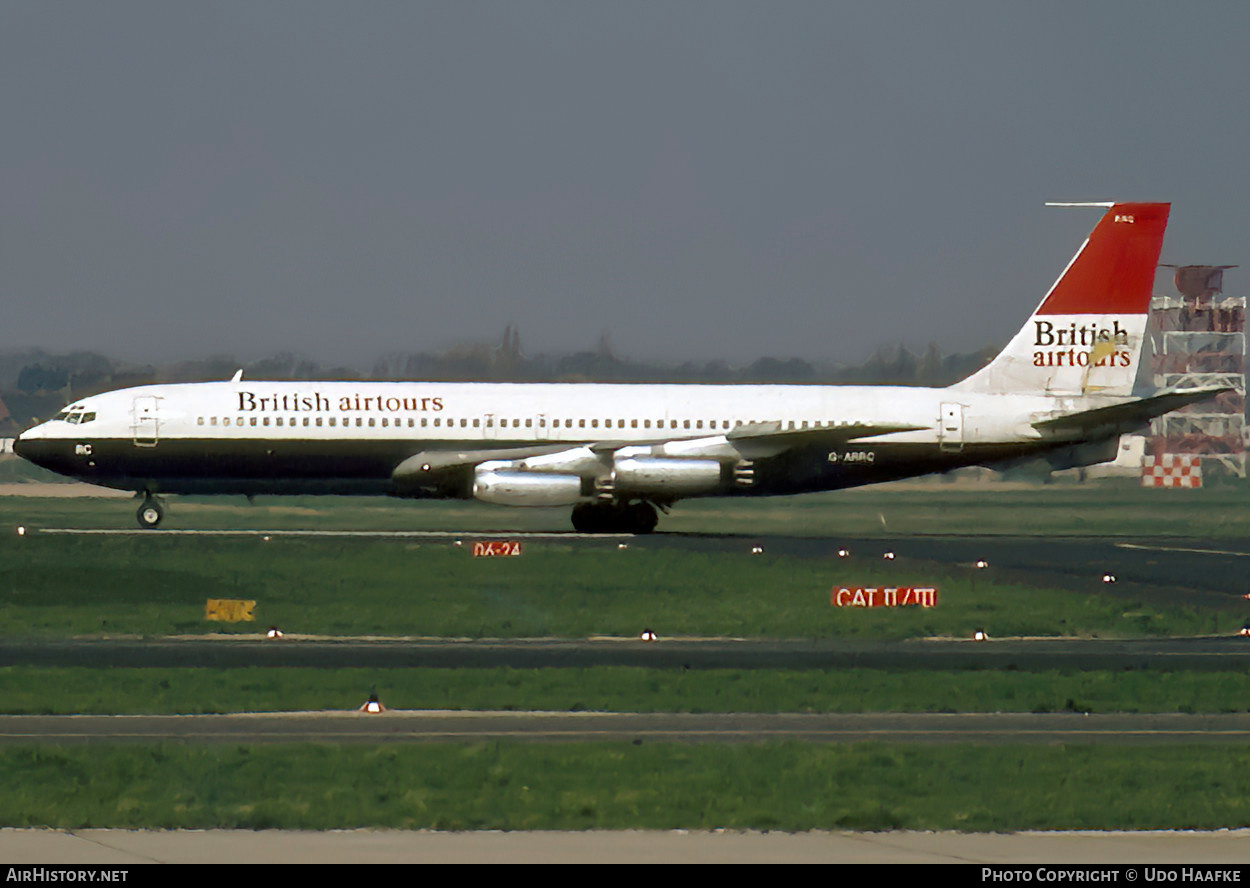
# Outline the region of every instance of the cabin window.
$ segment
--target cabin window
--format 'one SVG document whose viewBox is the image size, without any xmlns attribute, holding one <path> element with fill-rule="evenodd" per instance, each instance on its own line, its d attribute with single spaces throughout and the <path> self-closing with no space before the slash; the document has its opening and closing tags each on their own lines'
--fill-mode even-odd
<svg viewBox="0 0 1250 888">
<path fill-rule="evenodd" d="M 250 420 L 249 425 L 253 427 L 257 425 L 257 418 L 255 417 L 251 417 Z"/>
<path fill-rule="evenodd" d="M 648 428 L 647 429 L 651 428 L 651 421 L 649 420 L 644 420 L 644 428 Z"/>
<path fill-rule="evenodd" d="M 512 419 L 512 426 L 515 428 L 519 428 L 522 421 L 518 418 Z"/>
<path fill-rule="evenodd" d="M 703 421 L 701 420 L 697 420 L 696 423 L 696 428 L 698 429 L 702 429 L 703 427 Z"/>
<path fill-rule="evenodd" d="M 329 426 L 334 427 L 336 426 L 336 417 L 330 417 L 328 420 Z"/>
<path fill-rule="evenodd" d="M 631 428 L 638 428 L 638 420 L 636 419 L 632 419 L 631 422 Z"/>
<path fill-rule="evenodd" d="M 317 427 L 321 427 L 323 425 L 323 421 L 321 417 L 317 417 L 315 420 L 315 424 Z"/>
<path fill-rule="evenodd" d="M 284 421 L 283 418 L 279 417 L 275 420 L 275 425 L 280 427 L 284 425 Z"/>
<path fill-rule="evenodd" d="M 528 418 L 525 421 L 525 427 L 528 428 L 532 428 L 533 423 L 532 419 Z"/>
<path fill-rule="evenodd" d="M 408 427 L 411 428 L 415 427 L 415 419 L 411 417 L 409 417 L 407 423 L 408 423 Z"/>
<path fill-rule="evenodd" d="M 388 427 L 388 418 L 383 418 L 381 421 L 381 426 L 385 428 Z"/>
<path fill-rule="evenodd" d="M 597 419 L 593 419 L 592 418 L 591 423 L 592 428 L 598 428 L 599 421 Z"/>
<path fill-rule="evenodd" d="M 480 419 L 475 418 L 472 424 L 474 428 L 476 428 L 480 427 Z"/>
<path fill-rule="evenodd" d="M 421 427 L 424 428 L 428 426 L 428 418 L 422 416 L 421 421 Z"/>
<path fill-rule="evenodd" d="M 688 419 L 683 421 L 683 427 L 684 429 L 688 429 L 691 427 L 691 423 Z"/>
<path fill-rule="evenodd" d="M 376 419 L 371 417 L 368 420 L 368 426 L 372 428 L 376 426 Z"/>
<path fill-rule="evenodd" d="M 216 426 L 218 423 L 218 418 L 216 417 L 211 417 L 210 420 L 210 425 Z"/>
<path fill-rule="evenodd" d="M 198 417 L 197 420 L 197 425 L 201 426 L 205 424 L 204 419 L 204 417 Z"/>
</svg>

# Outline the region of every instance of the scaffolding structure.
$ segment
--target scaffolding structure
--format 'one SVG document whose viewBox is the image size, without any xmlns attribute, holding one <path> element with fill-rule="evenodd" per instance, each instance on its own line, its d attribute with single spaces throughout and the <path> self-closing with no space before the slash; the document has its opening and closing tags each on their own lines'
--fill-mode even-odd
<svg viewBox="0 0 1250 888">
<path fill-rule="evenodd" d="M 1236 266 L 1178 266 L 1173 279 L 1177 293 L 1153 296 L 1150 326 L 1153 382 L 1156 388 L 1188 387 L 1217 385 L 1231 388 L 1214 399 L 1182 408 L 1153 420 L 1146 450 L 1148 458 L 1172 454 L 1200 457 L 1204 475 L 1232 475 L 1243 479 L 1246 475 L 1245 454 L 1245 298 L 1222 296 L 1223 270 Z"/>
</svg>

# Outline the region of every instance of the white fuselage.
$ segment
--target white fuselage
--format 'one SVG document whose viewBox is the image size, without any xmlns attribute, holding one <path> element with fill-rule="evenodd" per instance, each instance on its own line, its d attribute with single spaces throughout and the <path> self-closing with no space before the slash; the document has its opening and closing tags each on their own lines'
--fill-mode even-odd
<svg viewBox="0 0 1250 888">
<path fill-rule="evenodd" d="M 23 433 L 18 445 L 28 457 L 58 471 L 109 486 L 152 492 L 387 492 L 397 467 L 415 455 L 468 453 L 482 458 L 464 460 L 469 469 L 489 458 L 492 468 L 567 474 L 591 478 L 611 472 L 613 460 L 637 455 L 759 463 L 762 476 L 748 488 L 714 486 L 681 492 L 681 496 L 830 489 L 1017 456 L 1044 441 L 1032 422 L 1071 411 L 1088 399 L 883 386 L 428 383 L 239 381 L 145 386 L 106 393 L 75 402 L 58 418 Z M 787 483 L 768 475 L 769 441 L 801 441 L 804 446 L 787 448 L 789 473 L 799 452 L 805 468 Z M 412 495 L 472 495 L 469 484 L 437 484 Z M 840 438 L 839 428 L 906 428 L 907 430 Z M 656 499 L 679 499 L 670 491 L 656 491 Z"/>
</svg>

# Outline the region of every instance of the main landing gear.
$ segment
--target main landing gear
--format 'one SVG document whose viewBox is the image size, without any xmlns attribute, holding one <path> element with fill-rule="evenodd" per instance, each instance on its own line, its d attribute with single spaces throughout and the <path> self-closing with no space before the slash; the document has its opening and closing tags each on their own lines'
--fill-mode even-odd
<svg viewBox="0 0 1250 888">
<path fill-rule="evenodd" d="M 136 514 L 137 519 L 140 527 L 146 529 L 156 528 L 164 517 L 164 507 L 160 500 L 149 494 L 144 494 L 143 501 Z"/>
<path fill-rule="evenodd" d="M 647 534 L 653 532 L 658 520 L 656 510 L 650 503 L 644 502 L 624 503 L 613 502 L 609 503 L 586 503 L 575 506 L 572 512 L 572 524 L 579 533 L 595 534 L 600 533 L 620 533 Z"/>
</svg>

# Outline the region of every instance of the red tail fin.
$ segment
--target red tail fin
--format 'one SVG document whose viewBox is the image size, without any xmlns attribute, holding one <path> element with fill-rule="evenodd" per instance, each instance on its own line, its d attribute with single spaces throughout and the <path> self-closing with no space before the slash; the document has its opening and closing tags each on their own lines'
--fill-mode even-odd
<svg viewBox="0 0 1250 888">
<path fill-rule="evenodd" d="M 1113 205 L 1099 222 L 1082 248 L 1039 306 L 1036 314 L 1130 314 L 1148 312 L 1154 275 L 1169 215 L 1170 203 L 1125 203 Z"/>
<path fill-rule="evenodd" d="M 1170 208 L 1167 203 L 1118 203 L 1111 206 L 1023 328 L 989 365 L 951 388 L 983 392 L 1048 392 L 1058 394 L 1130 394 L 1135 380 L 1149 310 L 1152 286 Z"/>
</svg>

